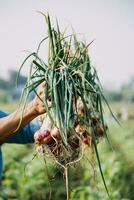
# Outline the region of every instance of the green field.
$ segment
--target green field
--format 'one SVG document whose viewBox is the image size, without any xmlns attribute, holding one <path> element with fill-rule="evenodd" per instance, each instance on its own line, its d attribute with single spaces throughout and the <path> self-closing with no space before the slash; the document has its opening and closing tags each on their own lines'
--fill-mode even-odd
<svg viewBox="0 0 134 200">
<path fill-rule="evenodd" d="M 4 171 L 0 194 L 0 199 L 37 200 L 49 200 L 50 189 L 52 193 L 52 200 L 62 200 L 66 199 L 65 183 L 65 179 L 63 175 L 63 171 L 56 166 L 52 161 L 53 160 L 47 159 L 48 163 L 49 179 L 47 173 L 46 166 L 43 159 L 41 157 L 37 157 L 32 160 L 33 156 L 35 153 L 34 145 L 14 145 L 4 144 L 2 148 L 3 148 L 4 158 Z M 109 136 L 112 146 L 113 150 L 110 149 L 108 143 L 103 139 L 98 145 L 99 151 L 103 170 L 106 181 L 112 200 L 134 200 L 134 156 L 133 158 L 134 150 L 133 151 L 134 143 L 134 120 L 130 119 L 126 121 L 121 121 L 121 126 L 118 125 L 111 117 L 108 121 L 109 125 Z M 97 165 L 97 161 L 91 158 L 91 152 L 87 149 L 87 155 L 91 160 L 89 162 L 84 158 L 80 165 L 70 169 L 69 172 L 69 190 L 71 191 L 70 200 L 107 200 L 108 198 L 100 176 L 99 171 Z M 120 110 L 121 104 L 112 104 L 112 108 L 116 114 Z M 10 111 L 15 109 L 16 105 L 4 105 L 2 108 Z M 131 104 L 129 107 L 130 112 L 133 113 L 134 109 L 134 105 Z"/>
</svg>

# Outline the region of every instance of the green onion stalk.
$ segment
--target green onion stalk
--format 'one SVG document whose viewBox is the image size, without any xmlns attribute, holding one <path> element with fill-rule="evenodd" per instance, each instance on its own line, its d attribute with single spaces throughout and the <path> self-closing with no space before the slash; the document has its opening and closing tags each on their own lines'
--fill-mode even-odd
<svg viewBox="0 0 134 200">
<path fill-rule="evenodd" d="M 31 53 L 24 61 L 20 69 L 21 69 L 27 60 L 31 59 L 31 63 L 28 78 L 24 90 L 28 96 L 33 91 L 37 94 L 36 90 L 39 85 L 44 82 L 46 83 L 44 90 L 45 97 L 42 100 L 44 104 L 46 112 L 44 115 L 44 124 L 47 120 L 50 125 L 49 127 L 50 135 L 52 130 L 58 130 L 59 135 L 58 138 L 54 138 L 50 145 L 45 144 L 41 144 L 40 147 L 47 150 L 42 152 L 47 152 L 52 155 L 58 164 L 65 169 L 67 175 L 67 167 L 72 164 L 79 162 L 84 154 L 83 150 L 83 146 L 93 149 L 97 159 L 99 168 L 105 188 L 108 194 L 109 195 L 107 186 L 104 177 L 101 165 L 99 153 L 97 145 L 101 138 L 105 137 L 109 143 L 107 132 L 107 126 L 105 123 L 103 113 L 103 103 L 105 103 L 109 106 L 103 94 L 103 90 L 96 71 L 91 64 L 88 49 L 92 42 L 88 44 L 78 40 L 77 36 L 74 32 L 70 35 L 66 35 L 66 32 L 61 32 L 57 20 L 55 29 L 52 25 L 49 14 L 46 15 L 42 13 L 45 18 L 48 30 L 47 36 L 40 42 L 36 52 Z M 48 61 L 40 57 L 39 52 L 41 46 L 46 40 L 49 44 L 48 53 Z M 48 98 L 51 102 L 51 106 L 48 105 Z M 68 185 L 68 179 L 66 179 L 66 185 Z M 69 197 L 67 188 L 67 190 L 67 200 Z"/>
</svg>

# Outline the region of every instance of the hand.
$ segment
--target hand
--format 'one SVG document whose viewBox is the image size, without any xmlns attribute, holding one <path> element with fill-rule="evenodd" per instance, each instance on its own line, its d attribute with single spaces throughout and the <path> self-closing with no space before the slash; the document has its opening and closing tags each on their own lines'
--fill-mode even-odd
<svg viewBox="0 0 134 200">
<path fill-rule="evenodd" d="M 4 143 L 11 135 L 17 132 L 23 127 L 26 125 L 35 118 L 42 114 L 46 112 L 43 101 L 40 99 L 43 99 L 44 95 L 44 89 L 46 85 L 46 83 L 42 83 L 38 88 L 37 92 L 38 96 L 36 96 L 32 102 L 28 103 L 22 113 L 22 108 L 20 107 L 14 112 L 6 117 L 0 119 L 0 144 Z M 48 106 L 51 106 L 51 101 L 48 100 Z M 23 117 L 22 115 L 23 113 Z"/>
<path fill-rule="evenodd" d="M 43 102 L 44 94 L 44 89 L 47 83 L 45 81 L 44 83 L 40 84 L 37 91 L 38 96 L 36 96 L 32 102 L 32 107 L 33 105 L 34 110 L 38 116 L 39 115 L 40 115 L 46 112 L 45 107 Z M 48 100 L 47 99 L 48 105 L 49 106 L 51 106 L 51 102 Z"/>
</svg>

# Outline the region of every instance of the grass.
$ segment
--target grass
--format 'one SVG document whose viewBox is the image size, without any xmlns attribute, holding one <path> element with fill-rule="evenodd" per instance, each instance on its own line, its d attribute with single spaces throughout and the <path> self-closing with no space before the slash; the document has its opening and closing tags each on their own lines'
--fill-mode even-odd
<svg viewBox="0 0 134 200">
<path fill-rule="evenodd" d="M 113 141 L 111 142 L 115 145 L 115 149 L 117 148 L 118 151 L 118 146 L 120 150 L 125 157 L 126 160 L 134 165 L 134 159 L 133 155 L 134 151 L 133 149 L 134 143 L 133 139 L 134 131 L 134 125 L 133 120 L 129 120 L 125 122 L 121 122 L 122 127 L 117 127 L 119 126 L 115 125 L 110 128 L 110 132 L 114 135 L 110 136 L 113 137 Z"/>
</svg>

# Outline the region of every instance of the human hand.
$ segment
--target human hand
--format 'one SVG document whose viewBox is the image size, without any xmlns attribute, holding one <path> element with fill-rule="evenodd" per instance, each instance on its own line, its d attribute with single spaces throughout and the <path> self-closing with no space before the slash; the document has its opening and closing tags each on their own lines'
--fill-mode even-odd
<svg viewBox="0 0 134 200">
<path fill-rule="evenodd" d="M 45 107 L 43 102 L 44 94 L 44 88 L 45 88 L 47 83 L 45 82 L 41 84 L 40 84 L 37 90 L 37 94 L 33 101 L 32 100 L 32 105 L 34 110 L 37 115 L 40 115 L 46 112 Z M 51 102 L 48 98 L 47 102 L 49 107 L 51 106 Z"/>
</svg>

